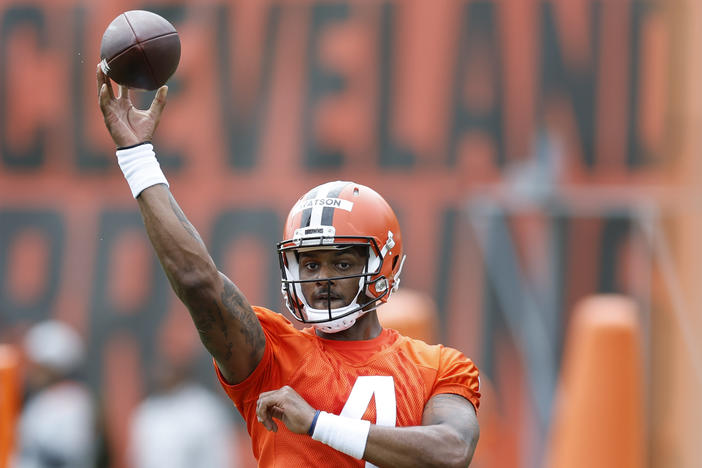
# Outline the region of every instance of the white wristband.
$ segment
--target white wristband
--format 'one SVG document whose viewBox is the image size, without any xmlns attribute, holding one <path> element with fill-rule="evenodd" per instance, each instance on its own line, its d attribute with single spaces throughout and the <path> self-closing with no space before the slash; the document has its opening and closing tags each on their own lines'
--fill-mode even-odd
<svg viewBox="0 0 702 468">
<path fill-rule="evenodd" d="M 151 186 L 158 184 L 164 184 L 168 187 L 168 183 L 155 156 L 152 144 L 148 143 L 144 143 L 137 146 L 124 149 L 117 150 L 116 153 L 119 165 L 128 183 L 134 198 L 136 198 L 142 191 Z"/>
<path fill-rule="evenodd" d="M 358 459 L 362 459 L 364 454 L 370 427 L 370 422 L 366 420 L 350 418 L 332 414 L 322 411 L 318 417 L 314 431 L 312 435 L 312 439 L 319 441 L 339 451 Z"/>
</svg>

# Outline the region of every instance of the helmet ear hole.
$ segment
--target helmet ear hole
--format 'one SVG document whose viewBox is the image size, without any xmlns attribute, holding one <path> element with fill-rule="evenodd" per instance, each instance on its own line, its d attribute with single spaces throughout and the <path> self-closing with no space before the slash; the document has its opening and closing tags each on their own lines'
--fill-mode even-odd
<svg viewBox="0 0 702 468">
<path fill-rule="evenodd" d="M 394 270 L 399 259 L 399 255 L 395 255 L 392 260 L 392 270 Z"/>
</svg>

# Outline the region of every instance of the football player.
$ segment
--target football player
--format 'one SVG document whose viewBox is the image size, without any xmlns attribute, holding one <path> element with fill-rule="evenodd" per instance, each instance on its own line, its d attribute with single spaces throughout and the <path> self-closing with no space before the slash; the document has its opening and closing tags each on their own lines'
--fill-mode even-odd
<svg viewBox="0 0 702 468">
<path fill-rule="evenodd" d="M 404 259 L 400 229 L 392 209 L 378 193 L 358 183 L 335 181 L 314 188 L 301 197 L 288 214 L 283 239 L 277 247 L 281 267 L 283 296 L 294 318 L 311 326 L 300 331 L 281 315 L 261 307 L 251 306 L 242 292 L 215 265 L 201 239 L 172 196 L 150 143 L 166 102 L 167 87 L 159 88 L 149 109 L 135 109 L 124 86 L 116 96 L 109 79 L 97 68 L 98 101 L 108 130 L 116 146 L 119 165 L 138 204 L 149 237 L 174 291 L 187 307 L 205 348 L 211 353 L 219 381 L 244 418 L 260 466 L 468 466 L 480 435 L 476 415 L 480 397 L 478 368 L 458 350 L 410 339 L 380 325 L 376 308 L 386 302 L 398 286 Z"/>
</svg>

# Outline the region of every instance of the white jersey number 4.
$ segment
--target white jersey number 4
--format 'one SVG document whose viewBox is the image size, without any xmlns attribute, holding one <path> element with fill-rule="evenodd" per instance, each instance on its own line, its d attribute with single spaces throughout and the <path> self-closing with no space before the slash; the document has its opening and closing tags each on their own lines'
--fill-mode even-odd
<svg viewBox="0 0 702 468">
<path fill-rule="evenodd" d="M 395 427 L 396 423 L 396 401 L 394 384 L 394 380 L 392 376 L 358 376 L 347 401 L 340 414 L 341 416 L 358 419 L 361 419 L 367 409 L 372 397 L 375 396 L 376 416 L 376 425 Z M 371 468 L 376 466 L 366 461 L 366 468 Z"/>
</svg>

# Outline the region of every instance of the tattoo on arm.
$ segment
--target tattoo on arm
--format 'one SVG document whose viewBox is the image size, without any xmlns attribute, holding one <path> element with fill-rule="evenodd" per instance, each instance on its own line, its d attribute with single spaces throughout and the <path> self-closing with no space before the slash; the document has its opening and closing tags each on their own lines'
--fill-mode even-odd
<svg viewBox="0 0 702 468">
<path fill-rule="evenodd" d="M 177 217 L 186 231 L 195 239 L 199 242 L 204 245 L 204 243 L 197 231 L 189 221 L 182 210 L 179 206 L 174 198 L 169 191 L 169 201 L 172 209 L 174 213 Z"/>
<path fill-rule="evenodd" d="M 169 277 L 178 295 L 188 307 L 202 342 L 219 363 L 229 366 L 229 377 L 237 380 L 245 378 L 260 360 L 265 347 L 265 335 L 256 315 L 243 294 L 225 275 L 219 273 L 221 284 L 210 276 L 218 273 L 207 265 L 206 274 L 209 280 L 203 292 L 200 287 L 179 290 L 178 282 Z M 169 205 L 185 231 L 206 250 L 204 243 L 196 230 L 186 217 L 169 191 Z"/>
<path fill-rule="evenodd" d="M 255 358 L 261 351 L 265 345 L 265 337 L 259 322 L 251 307 L 236 286 L 228 279 L 222 275 L 224 289 L 221 294 L 221 305 L 216 301 L 212 302 L 211 307 L 205 308 L 211 312 L 204 314 L 200 314 L 196 322 L 197 329 L 204 342 L 208 342 L 212 333 L 221 334 L 221 340 L 218 347 L 221 354 L 212 351 L 217 358 L 225 362 L 230 360 L 237 345 L 233 330 L 238 330 L 245 342 L 238 345 L 246 344 L 251 358 Z M 235 321 L 233 325 L 231 318 Z"/>
<path fill-rule="evenodd" d="M 198 331 L 201 336 L 205 336 L 214 331 L 219 331 L 222 333 L 224 350 L 226 350 L 224 356 L 217 356 L 221 359 L 228 360 L 231 358 L 233 351 L 233 344 L 221 307 L 216 301 L 212 301 L 211 309 L 212 313 L 203 315 L 197 325 Z"/>
<path fill-rule="evenodd" d="M 261 327 L 255 314 L 250 306 L 236 286 L 230 280 L 224 279 L 224 287 L 221 298 L 223 303 L 227 310 L 235 316 L 236 320 L 240 323 L 242 336 L 243 335 L 247 345 L 249 345 L 252 354 L 256 354 L 265 344 L 265 338 Z"/>
</svg>

